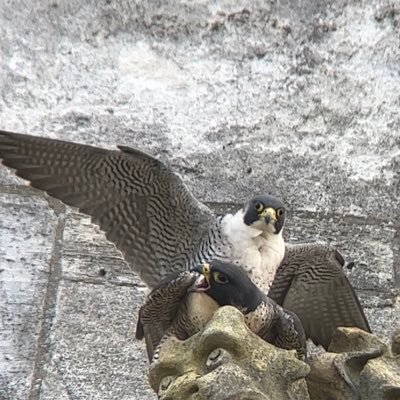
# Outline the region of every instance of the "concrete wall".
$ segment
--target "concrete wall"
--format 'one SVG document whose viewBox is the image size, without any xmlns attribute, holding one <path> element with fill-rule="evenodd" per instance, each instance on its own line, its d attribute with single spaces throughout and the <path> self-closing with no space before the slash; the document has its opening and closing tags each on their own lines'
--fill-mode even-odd
<svg viewBox="0 0 400 400">
<path fill-rule="evenodd" d="M 0 128 L 69 140 L 111 148 L 119 143 L 141 148 L 171 163 L 198 197 L 219 211 L 233 209 L 255 193 L 268 192 L 282 197 L 290 211 L 285 235 L 288 240 L 316 239 L 336 245 L 348 259 L 356 260 L 356 267 L 347 273 L 359 294 L 375 332 L 388 335 L 400 313 L 400 183 L 400 4 L 392 1 L 210 1 L 54 0 L 50 1 L 0 0 Z M 145 289 L 90 219 L 30 188 L 0 166 L 0 400 L 152 399 L 147 383 L 143 344 L 134 340 L 136 313 Z"/>
</svg>

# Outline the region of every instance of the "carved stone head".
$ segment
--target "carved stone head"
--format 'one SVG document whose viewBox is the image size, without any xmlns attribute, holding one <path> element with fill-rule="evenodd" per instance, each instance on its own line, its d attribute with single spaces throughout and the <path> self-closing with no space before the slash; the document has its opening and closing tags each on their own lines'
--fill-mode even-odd
<svg viewBox="0 0 400 400">
<path fill-rule="evenodd" d="M 208 399 L 233 400 L 280 400 L 297 399 L 305 400 L 309 399 L 306 384 L 304 377 L 309 373 L 309 366 L 296 358 L 296 352 L 279 349 L 266 342 L 249 330 L 243 320 L 243 316 L 237 309 L 227 306 L 219 309 L 203 331 L 184 341 L 180 341 L 172 337 L 163 344 L 158 359 L 150 368 L 150 384 L 162 400 L 204 400 Z"/>
</svg>

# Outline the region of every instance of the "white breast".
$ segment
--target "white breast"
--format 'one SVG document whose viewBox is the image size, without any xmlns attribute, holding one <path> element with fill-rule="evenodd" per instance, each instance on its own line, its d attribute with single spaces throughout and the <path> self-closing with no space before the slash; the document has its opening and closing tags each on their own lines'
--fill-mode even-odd
<svg viewBox="0 0 400 400">
<path fill-rule="evenodd" d="M 202 329 L 209 321 L 212 317 L 219 306 L 212 298 L 205 294 L 196 292 L 190 292 L 188 300 L 188 314 L 197 328 Z"/>
<path fill-rule="evenodd" d="M 226 236 L 231 245 L 230 254 L 227 255 L 230 260 L 244 267 L 253 281 L 263 292 L 267 293 L 272 282 L 275 276 L 276 271 L 284 256 L 285 248 L 282 232 L 275 234 L 267 233 L 244 224 L 242 212 L 239 212 L 234 215 L 230 215 L 225 217 L 222 224 L 222 231 Z"/>
</svg>

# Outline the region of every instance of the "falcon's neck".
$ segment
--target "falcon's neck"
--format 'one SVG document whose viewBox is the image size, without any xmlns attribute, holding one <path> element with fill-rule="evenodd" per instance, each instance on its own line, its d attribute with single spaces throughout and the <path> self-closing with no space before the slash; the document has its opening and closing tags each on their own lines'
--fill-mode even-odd
<svg viewBox="0 0 400 400">
<path fill-rule="evenodd" d="M 275 276 L 276 271 L 284 256 L 285 250 L 285 244 L 282 235 L 282 231 L 277 234 L 266 232 L 249 226 L 244 223 L 243 216 L 243 210 L 239 210 L 235 215 L 227 215 L 222 222 L 222 230 L 232 247 L 232 252 L 231 257 L 245 267 L 254 283 L 266 293 Z"/>
<path fill-rule="evenodd" d="M 223 218 L 222 222 L 222 226 L 223 232 L 227 237 L 232 244 L 237 243 L 244 241 L 251 241 L 258 236 L 262 235 L 263 231 L 256 228 L 251 227 L 244 223 L 244 214 L 243 210 L 239 210 L 235 215 L 228 214 Z"/>
</svg>

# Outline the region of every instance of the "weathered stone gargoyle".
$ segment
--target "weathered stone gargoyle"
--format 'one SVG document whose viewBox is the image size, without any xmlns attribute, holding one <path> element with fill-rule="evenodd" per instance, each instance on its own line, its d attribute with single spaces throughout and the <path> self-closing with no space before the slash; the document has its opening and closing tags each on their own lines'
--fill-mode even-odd
<svg viewBox="0 0 400 400">
<path fill-rule="evenodd" d="M 219 309 L 204 330 L 184 341 L 172 337 L 165 341 L 161 347 L 158 360 L 152 363 L 150 367 L 149 378 L 151 386 L 162 400 L 304 400 L 400 400 L 400 375 L 399 332 L 393 338 L 392 350 L 376 336 L 355 328 L 338 328 L 328 351 L 309 356 L 309 365 L 297 359 L 295 350 L 290 351 L 279 349 L 263 340 L 248 329 L 243 319 L 243 315 L 235 308 L 227 306 Z"/>
<path fill-rule="evenodd" d="M 247 328 L 242 315 L 236 308 L 227 306 L 219 309 L 204 330 L 184 341 L 180 341 L 174 338 L 170 338 L 163 344 L 158 359 L 150 368 L 150 384 L 162 400 L 202 400 L 211 399 L 226 400 L 230 399 L 241 400 L 286 400 L 290 399 L 303 400 L 309 399 L 305 378 L 309 371 L 308 365 L 297 359 L 296 352 L 279 349 L 263 340 Z"/>
<path fill-rule="evenodd" d="M 331 342 L 328 352 L 320 353 L 310 357 L 309 362 L 311 369 L 307 379 L 311 400 L 400 400 L 400 354 L 399 350 L 400 336 L 400 330 L 392 336 L 392 350 L 379 337 L 356 328 L 338 328 Z"/>
</svg>

